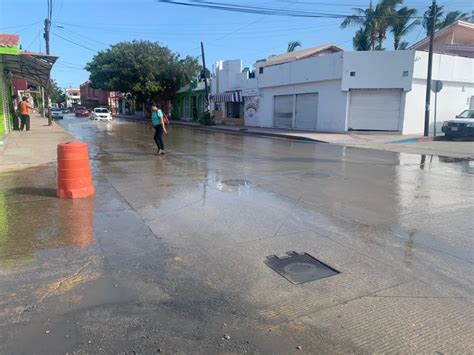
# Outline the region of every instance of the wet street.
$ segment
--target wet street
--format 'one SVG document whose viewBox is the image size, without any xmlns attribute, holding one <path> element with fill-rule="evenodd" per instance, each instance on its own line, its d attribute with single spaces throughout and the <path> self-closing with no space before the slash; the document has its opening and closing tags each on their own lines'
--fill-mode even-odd
<svg viewBox="0 0 474 355">
<path fill-rule="evenodd" d="M 56 166 L 48 165 L 0 175 L 0 354 L 59 354 L 116 353 L 134 354 L 245 353 L 278 354 L 417 353 L 474 353 L 474 320 L 473 294 L 474 160 L 416 155 L 192 130 L 173 126 L 165 139 L 169 154 L 157 157 L 151 131 L 141 122 L 116 121 L 104 124 L 67 116 L 61 123 L 76 138 L 88 143 L 96 191 L 94 198 L 62 200 L 55 197 Z M 340 272 L 334 276 L 299 284 L 291 283 L 264 263 L 271 254 L 281 257 L 292 251 L 307 253 Z"/>
</svg>

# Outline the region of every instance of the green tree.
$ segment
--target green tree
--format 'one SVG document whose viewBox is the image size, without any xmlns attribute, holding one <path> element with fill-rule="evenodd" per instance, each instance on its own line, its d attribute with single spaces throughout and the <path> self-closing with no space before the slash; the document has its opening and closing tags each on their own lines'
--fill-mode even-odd
<svg viewBox="0 0 474 355">
<path fill-rule="evenodd" d="M 464 13 L 460 11 L 454 11 L 448 12 L 444 17 L 444 6 L 440 5 L 442 6 L 437 6 L 435 13 L 435 30 L 439 30 L 452 24 L 459 20 L 469 21 L 470 17 L 469 13 Z M 429 36 L 431 27 L 431 18 L 430 20 L 431 12 L 431 6 L 430 9 L 425 12 L 423 18 L 422 25 L 426 32 L 427 36 Z"/>
<path fill-rule="evenodd" d="M 105 90 L 129 93 L 135 97 L 141 102 L 152 99 L 172 100 L 176 91 L 182 86 L 190 82 L 193 78 L 197 77 L 201 69 L 197 58 L 188 56 L 184 58 L 157 43 L 136 40 L 131 42 L 120 42 L 95 55 L 91 62 L 86 65 L 86 70 L 90 71 L 90 78 L 93 87 Z"/>
<path fill-rule="evenodd" d="M 399 50 L 405 50 L 409 47 L 409 43 L 405 41 L 404 41 L 400 43 L 398 49 Z"/>
<path fill-rule="evenodd" d="M 452 11 L 448 13 L 447 13 L 440 23 L 438 24 L 438 28 L 436 29 L 440 29 L 448 26 L 454 23 L 459 20 L 469 21 L 470 17 L 469 13 L 464 13 L 460 11 Z"/>
<path fill-rule="evenodd" d="M 393 19 L 391 26 L 391 31 L 393 35 L 394 39 L 394 49 L 404 49 L 408 46 L 408 42 L 401 42 L 401 38 L 405 36 L 418 25 L 421 23 L 417 20 L 411 21 L 411 19 L 417 14 L 417 10 L 406 7 L 402 7 L 396 11 L 396 15 Z M 401 43 L 405 43 L 402 48 Z"/>
<path fill-rule="evenodd" d="M 354 37 L 353 38 L 353 48 L 357 51 L 367 51 L 371 50 L 371 39 L 369 34 L 363 27 L 356 32 Z"/>
<path fill-rule="evenodd" d="M 301 47 L 301 45 L 302 45 L 300 41 L 291 41 L 288 43 L 287 52 L 294 52 L 297 47 Z"/>
<path fill-rule="evenodd" d="M 351 25 L 355 25 L 360 26 L 359 30 L 355 33 L 353 40 L 354 49 L 359 50 L 383 50 L 383 43 L 389 30 L 397 37 L 397 49 L 399 45 L 401 38 L 417 25 L 409 22 L 416 10 L 404 7 L 396 9 L 403 4 L 403 0 L 381 0 L 375 7 L 371 5 L 367 8 L 353 8 L 353 14 L 346 17 L 341 24 L 341 28 L 345 28 Z"/>
<path fill-rule="evenodd" d="M 430 35 L 431 25 L 431 7 L 427 10 L 426 10 L 423 16 L 422 25 L 426 32 L 427 37 L 428 36 Z M 443 6 L 436 6 L 435 15 L 435 29 L 438 29 L 439 24 L 440 20 L 443 16 L 444 12 L 443 11 Z"/>
<path fill-rule="evenodd" d="M 354 45 L 354 49 L 359 50 L 368 50 L 366 49 L 356 49 L 359 48 L 365 48 L 365 43 L 368 39 L 368 45 L 369 49 L 374 50 L 376 45 L 377 33 L 376 25 L 374 17 L 375 14 L 372 6 L 366 9 L 360 8 L 353 8 L 354 14 L 346 17 L 339 27 L 343 28 L 347 28 L 349 26 L 355 26 L 353 25 L 361 26 L 361 29 L 356 32 L 356 35 L 353 40 Z M 363 45 L 361 46 L 357 45 L 362 42 Z"/>
<path fill-rule="evenodd" d="M 53 103 L 60 104 L 65 102 L 66 100 L 66 95 L 64 91 L 59 87 L 55 80 L 51 79 L 51 93 L 50 95 L 52 104 Z"/>
<path fill-rule="evenodd" d="M 377 50 L 383 50 L 383 41 L 385 40 L 387 31 L 388 31 L 392 24 L 396 19 L 396 13 L 397 15 L 396 7 L 402 4 L 403 0 L 382 0 L 377 4 L 375 8 L 373 17 L 374 21 L 374 26 L 376 30 L 377 34 Z"/>
</svg>

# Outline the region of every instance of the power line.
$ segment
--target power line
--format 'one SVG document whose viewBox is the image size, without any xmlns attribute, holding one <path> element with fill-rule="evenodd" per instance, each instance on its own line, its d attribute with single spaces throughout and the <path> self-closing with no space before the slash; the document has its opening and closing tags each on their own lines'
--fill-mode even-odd
<svg viewBox="0 0 474 355">
<path fill-rule="evenodd" d="M 97 53 L 98 51 L 98 50 L 85 46 L 73 41 L 55 33 L 53 33 L 53 35 L 73 44 L 80 47 Z"/>
<path fill-rule="evenodd" d="M 243 29 L 264 19 L 265 17 L 264 15 L 256 20 L 249 23 L 241 27 L 240 27 L 233 31 L 215 39 L 207 43 L 208 44 L 210 44 L 222 39 L 234 33 L 238 32 Z M 294 4 L 296 0 L 292 0 L 292 2 L 287 6 L 285 6 L 278 10 L 283 10 L 288 7 L 289 7 Z"/>
<path fill-rule="evenodd" d="M 155 0 L 158 2 L 176 5 L 201 8 L 243 13 L 290 17 L 311 18 L 345 18 L 348 16 L 352 16 L 360 18 L 366 18 L 366 15 L 355 15 L 340 13 L 334 13 L 313 11 L 297 10 L 286 10 L 274 8 L 251 6 L 247 6 L 227 3 L 223 4 L 215 2 L 202 0 L 189 0 L 186 2 L 175 0 Z M 388 16 L 373 16 L 377 18 L 393 18 L 398 16 L 395 14 Z M 410 18 L 423 18 L 419 17 L 413 16 Z"/>
<path fill-rule="evenodd" d="M 26 24 L 20 25 L 15 25 L 11 26 L 1 27 L 2 30 L 6 29 L 15 28 L 27 28 L 40 23 L 44 21 L 42 20 L 41 20 L 31 23 L 24 25 Z M 22 30 L 23 32 L 23 29 Z"/>
<path fill-rule="evenodd" d="M 208 1 L 202 1 L 190 0 L 187 2 L 172 0 L 157 0 L 155 1 L 169 4 L 193 7 L 205 8 L 235 12 L 255 14 L 279 16 L 300 17 L 315 18 L 319 17 L 334 18 L 342 18 L 348 16 L 344 14 L 319 13 L 314 11 L 292 10 L 286 10 L 282 9 L 253 6 L 247 6 L 232 4 L 224 4 Z"/>
<path fill-rule="evenodd" d="M 40 32 L 38 32 L 38 33 L 33 39 L 25 48 L 28 48 L 29 49 L 38 38 L 40 36 Z"/>
<path fill-rule="evenodd" d="M 60 58 L 58 61 L 58 63 L 63 63 L 75 66 L 82 67 L 83 65 L 81 64 L 73 63 L 65 61 Z"/>
<path fill-rule="evenodd" d="M 78 33 L 65 28 L 62 26 L 55 26 L 75 36 L 86 40 L 86 41 L 93 42 L 107 46 L 109 45 L 109 44 L 96 40 L 86 36 L 82 35 Z"/>
</svg>

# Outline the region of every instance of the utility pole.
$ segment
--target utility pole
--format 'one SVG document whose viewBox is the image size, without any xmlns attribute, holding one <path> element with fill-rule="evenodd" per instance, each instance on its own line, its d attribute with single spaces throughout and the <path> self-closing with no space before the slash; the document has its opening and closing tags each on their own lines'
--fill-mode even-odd
<svg viewBox="0 0 474 355">
<path fill-rule="evenodd" d="M 47 17 L 44 21 L 44 36 L 46 47 L 46 54 L 50 56 L 50 33 L 52 13 L 52 6 L 53 8 L 52 0 L 47 0 Z M 51 84 L 50 71 L 48 74 L 48 80 L 46 88 L 46 97 L 48 110 L 47 114 L 48 120 L 48 125 L 52 125 L 52 121 L 51 110 L 49 106 L 51 90 Z"/>
<path fill-rule="evenodd" d="M 42 110 L 42 116 L 44 119 L 46 113 L 45 108 L 45 96 L 44 87 L 41 86 L 40 91 L 41 89 L 41 94 Z"/>
<path fill-rule="evenodd" d="M 44 37 L 46 45 L 46 52 L 49 56 L 50 52 L 50 34 L 51 22 L 49 18 L 49 17 L 44 20 Z M 48 3 L 49 5 L 49 2 Z"/>
<path fill-rule="evenodd" d="M 430 22 L 431 22 L 430 29 L 429 54 L 428 60 L 427 79 L 426 89 L 425 106 L 424 134 L 424 136 L 429 136 L 430 109 L 431 89 L 432 73 L 433 51 L 434 36 L 435 30 L 437 9 L 436 0 L 433 0 L 431 7 Z"/>
<path fill-rule="evenodd" d="M 208 86 L 206 70 L 205 55 L 203 42 L 201 40 L 201 46 L 202 58 L 204 75 L 205 91 L 205 101 L 207 114 L 209 115 L 206 119 L 206 124 L 211 124 L 212 120 L 211 116 L 210 115 L 210 104 Z"/>
</svg>

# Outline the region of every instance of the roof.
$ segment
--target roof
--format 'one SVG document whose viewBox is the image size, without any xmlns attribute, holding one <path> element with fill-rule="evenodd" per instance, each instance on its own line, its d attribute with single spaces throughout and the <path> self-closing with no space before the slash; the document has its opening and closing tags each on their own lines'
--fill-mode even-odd
<svg viewBox="0 0 474 355">
<path fill-rule="evenodd" d="M 197 84 L 199 85 L 195 88 L 191 88 L 191 85 L 188 84 L 184 86 L 179 90 L 178 89 L 177 93 L 183 93 L 200 91 L 205 90 L 205 85 L 204 81 L 201 81 Z"/>
<path fill-rule="evenodd" d="M 441 37 L 450 32 L 456 27 L 459 27 L 467 29 L 473 32 L 473 37 L 474 35 L 474 23 L 471 23 L 466 21 L 458 20 L 452 24 L 443 28 L 442 29 L 435 32 L 434 37 L 435 39 Z M 429 44 L 429 36 L 428 36 L 409 47 L 409 49 L 417 49 L 424 46 Z"/>
<path fill-rule="evenodd" d="M 0 55 L 19 55 L 19 35 L 13 34 L 0 33 Z"/>
<path fill-rule="evenodd" d="M 19 42 L 19 35 L 13 34 L 0 33 L 0 46 L 4 46 L 11 47 L 18 46 Z"/>
<path fill-rule="evenodd" d="M 257 62 L 259 67 L 263 67 L 295 61 L 319 55 L 326 51 L 339 52 L 344 51 L 342 48 L 334 44 L 328 44 L 320 46 L 309 48 L 292 52 L 289 52 L 274 56 L 269 57 L 265 60 L 261 62 Z"/>
<path fill-rule="evenodd" d="M 19 55 L 9 54 L 4 54 L 3 57 L 4 68 L 14 76 L 26 79 L 30 82 L 38 85 L 45 86 L 49 83 L 49 74 L 54 64 L 58 57 L 45 54 L 24 51 L 20 51 Z"/>
</svg>

